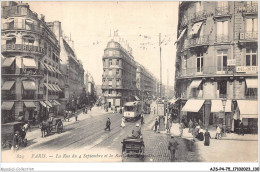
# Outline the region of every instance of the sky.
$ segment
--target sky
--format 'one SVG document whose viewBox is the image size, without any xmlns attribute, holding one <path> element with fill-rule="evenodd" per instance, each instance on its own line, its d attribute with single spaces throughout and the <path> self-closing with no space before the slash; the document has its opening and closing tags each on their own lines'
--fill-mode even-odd
<svg viewBox="0 0 260 172">
<path fill-rule="evenodd" d="M 159 33 L 161 33 L 162 63 L 162 80 L 163 84 L 167 85 L 167 68 L 169 71 L 169 86 L 174 84 L 175 63 L 176 49 L 174 43 L 177 39 L 178 9 L 178 2 L 81 2 L 53 2 L 34 2 L 30 1 L 26 3 L 30 5 L 31 10 L 37 13 L 45 15 L 45 21 L 48 22 L 57 20 L 61 22 L 64 35 L 70 36 L 74 43 L 75 52 L 78 59 L 82 61 L 85 72 L 89 72 L 93 77 L 97 85 L 102 85 L 102 75 L 103 71 L 102 60 L 107 43 L 112 39 L 122 39 L 127 40 L 127 42 L 132 49 L 134 59 L 148 69 L 159 81 L 160 73 Z M 114 32 L 118 32 L 118 37 L 114 37 Z"/>
</svg>

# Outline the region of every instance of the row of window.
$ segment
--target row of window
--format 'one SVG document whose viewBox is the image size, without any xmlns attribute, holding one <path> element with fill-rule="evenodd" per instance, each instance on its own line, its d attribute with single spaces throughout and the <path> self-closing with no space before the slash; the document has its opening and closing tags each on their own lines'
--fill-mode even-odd
<svg viewBox="0 0 260 172">
<path fill-rule="evenodd" d="M 223 71 L 227 70 L 228 64 L 227 65 L 228 57 L 228 50 L 218 50 L 217 53 L 217 71 Z M 245 65 L 248 66 L 257 66 L 258 64 L 257 49 L 255 48 L 246 48 L 245 59 Z M 203 72 L 203 70 L 204 64 L 203 66 L 204 53 L 202 52 L 197 52 L 196 55 L 196 72 L 201 73 L 199 72 Z M 182 69 L 185 70 L 187 69 L 187 57 L 185 54 L 182 58 Z"/>
</svg>

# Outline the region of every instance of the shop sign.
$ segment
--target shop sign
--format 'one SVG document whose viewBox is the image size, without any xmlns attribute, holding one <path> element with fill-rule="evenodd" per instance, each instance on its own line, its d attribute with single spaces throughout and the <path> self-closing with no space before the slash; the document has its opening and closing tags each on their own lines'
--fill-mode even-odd
<svg viewBox="0 0 260 172">
<path fill-rule="evenodd" d="M 241 73 L 258 73 L 258 66 L 237 66 L 236 68 L 236 72 Z"/>
</svg>

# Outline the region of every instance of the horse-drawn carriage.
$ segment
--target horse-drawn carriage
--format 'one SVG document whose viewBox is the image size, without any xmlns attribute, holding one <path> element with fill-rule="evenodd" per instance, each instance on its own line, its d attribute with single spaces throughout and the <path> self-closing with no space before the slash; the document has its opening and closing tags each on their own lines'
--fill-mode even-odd
<svg viewBox="0 0 260 172">
<path fill-rule="evenodd" d="M 52 118 L 52 119 L 47 121 L 43 121 L 40 125 L 40 128 L 42 132 L 42 137 L 46 136 L 45 135 L 46 132 L 48 136 L 51 133 L 61 133 L 63 130 L 63 124 L 61 118 Z"/>
<path fill-rule="evenodd" d="M 18 135 L 18 144 L 19 148 L 21 146 L 26 147 L 27 145 L 27 139 L 25 138 L 26 134 L 26 133 L 22 128 L 24 124 L 23 122 L 12 122 L 10 123 L 2 124 L 1 127 L 2 127 L 1 136 L 2 144 L 2 148 L 4 148 L 8 147 L 10 149 L 12 147 L 12 143 L 15 133 L 19 134 Z"/>
<path fill-rule="evenodd" d="M 144 158 L 144 156 L 145 146 L 142 138 L 134 138 L 128 137 L 130 138 L 123 139 L 122 146 L 122 158 L 123 156 L 122 160 L 123 162 L 126 158 L 131 157 L 139 157 L 140 160 Z"/>
</svg>

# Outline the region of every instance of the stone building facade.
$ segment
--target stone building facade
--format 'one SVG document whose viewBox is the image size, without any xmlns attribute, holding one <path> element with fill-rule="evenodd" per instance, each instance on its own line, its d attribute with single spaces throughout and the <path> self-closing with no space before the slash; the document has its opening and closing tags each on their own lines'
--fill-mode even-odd
<svg viewBox="0 0 260 172">
<path fill-rule="evenodd" d="M 179 7 L 178 34 L 177 44 L 175 85 L 176 97 L 180 97 L 180 118 L 194 119 L 202 121 L 205 126 L 220 124 L 229 130 L 236 130 L 240 121 L 243 122 L 248 132 L 255 132 L 257 127 L 258 111 L 257 112 L 258 66 L 258 56 L 257 52 L 258 40 L 258 24 L 258 6 L 257 1 L 237 1 L 233 2 L 229 1 L 209 2 L 180 2 Z"/>
<path fill-rule="evenodd" d="M 25 120 L 32 120 L 34 117 L 38 119 L 48 118 L 48 114 L 57 112 L 60 104 L 58 100 L 61 90 L 59 86 L 59 79 L 61 74 L 60 69 L 60 49 L 58 45 L 58 41 L 53 32 L 47 27 L 43 14 L 39 17 L 37 13 L 31 11 L 27 3 L 3 2 L 2 5 L 2 39 L 1 43 L 2 47 L 2 75 L 1 79 L 2 91 L 2 121 L 3 123 L 15 121 L 23 116 Z"/>
</svg>

